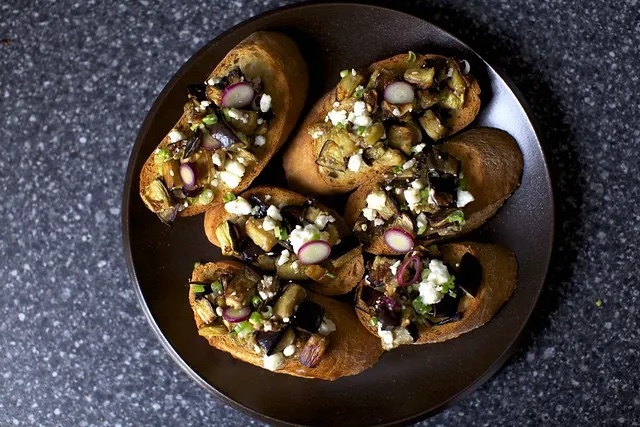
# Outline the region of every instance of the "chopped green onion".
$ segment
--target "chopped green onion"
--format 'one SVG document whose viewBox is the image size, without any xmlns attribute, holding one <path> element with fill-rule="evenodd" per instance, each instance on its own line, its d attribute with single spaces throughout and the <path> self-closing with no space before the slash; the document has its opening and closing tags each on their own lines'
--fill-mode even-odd
<svg viewBox="0 0 640 427">
<path fill-rule="evenodd" d="M 346 128 L 346 124 L 341 122 L 338 123 L 334 126 L 339 129 L 344 129 Z"/>
<path fill-rule="evenodd" d="M 257 295 L 254 295 L 252 298 L 251 302 L 253 307 L 256 308 L 260 305 L 263 301 L 261 297 Z"/>
<path fill-rule="evenodd" d="M 358 86 L 354 91 L 354 92 L 352 96 L 353 98 L 358 99 L 362 98 L 363 95 L 365 91 L 365 88 L 361 86 Z"/>
<path fill-rule="evenodd" d="M 404 170 L 402 165 L 397 165 L 392 168 L 392 170 L 394 173 L 395 174 L 399 174 L 403 172 L 403 170 Z"/>
<path fill-rule="evenodd" d="M 314 233 L 311 238 L 310 240 L 320 240 L 321 238 L 321 234 L 319 233 Z"/>
<path fill-rule="evenodd" d="M 272 317 L 273 313 L 272 307 L 268 305 L 264 305 L 260 310 L 260 311 L 261 316 L 265 319 L 268 319 Z"/>
<path fill-rule="evenodd" d="M 345 70 L 347 69 L 340 71 L 340 77 L 342 78 L 346 77 L 349 73 L 349 70 Z"/>
<path fill-rule="evenodd" d="M 247 338 L 253 333 L 254 329 L 253 325 L 248 321 L 247 322 L 246 320 L 239 323 L 234 327 L 233 331 L 241 338 Z"/>
<path fill-rule="evenodd" d="M 171 152 L 166 148 L 161 148 L 156 151 L 155 156 L 156 161 L 162 163 L 172 158 Z"/>
<path fill-rule="evenodd" d="M 408 55 L 407 62 L 415 62 L 417 58 L 417 57 L 415 53 L 416 52 L 410 51 L 409 50 Z"/>
<path fill-rule="evenodd" d="M 217 123 L 218 120 L 216 115 L 214 114 L 216 113 L 212 113 L 202 118 L 202 122 L 206 125 L 212 125 L 216 123 Z"/>
<path fill-rule="evenodd" d="M 375 327 L 377 325 L 378 321 L 376 317 L 371 317 L 370 321 L 370 325 Z"/>
<path fill-rule="evenodd" d="M 417 233 L 419 235 L 421 235 L 425 233 L 427 227 L 425 227 L 427 226 L 423 224 L 419 226 Z"/>
<path fill-rule="evenodd" d="M 228 193 L 223 197 L 223 201 L 226 203 L 227 203 L 236 199 L 236 196 L 232 193 Z"/>
<path fill-rule="evenodd" d="M 332 279 L 336 279 L 338 277 L 332 273 L 328 272 L 324 274 L 326 275 L 326 276 Z"/>
<path fill-rule="evenodd" d="M 456 223 L 461 225 L 465 223 L 465 221 L 464 214 L 462 210 L 456 210 L 450 214 L 447 218 L 448 223 Z"/>
<path fill-rule="evenodd" d="M 192 124 L 191 123 L 190 130 L 193 131 L 194 131 L 199 128 L 200 124 L 196 123 Z"/>
<path fill-rule="evenodd" d="M 213 199 L 214 195 L 214 194 L 213 190 L 208 188 L 207 188 L 200 193 L 197 198 L 197 202 L 202 205 L 210 204 Z"/>
<path fill-rule="evenodd" d="M 213 292 L 219 295 L 223 293 L 223 287 L 220 281 L 216 280 L 211 284 L 211 288 Z"/>
<path fill-rule="evenodd" d="M 420 192 L 421 199 L 428 199 L 430 195 L 430 189 L 428 188 L 424 188 L 426 189 L 422 189 Z"/>
<path fill-rule="evenodd" d="M 286 230 L 286 229 L 279 227 L 281 226 L 276 225 L 274 228 L 274 233 L 277 238 L 282 241 L 286 240 L 288 238 L 288 234 Z"/>
<path fill-rule="evenodd" d="M 367 128 L 364 126 L 359 126 L 356 131 L 356 132 L 359 136 L 363 136 Z"/>
<path fill-rule="evenodd" d="M 262 324 L 262 319 L 261 315 L 257 312 L 253 312 L 249 318 L 249 321 L 252 325 L 257 326 L 261 324 Z"/>
<path fill-rule="evenodd" d="M 223 116 L 224 120 L 227 122 L 231 121 L 231 118 L 229 114 L 229 108 L 223 108 L 221 109 Z"/>
<path fill-rule="evenodd" d="M 191 289 L 196 293 L 201 293 L 205 292 L 205 288 L 204 285 L 200 284 L 191 284 Z"/>
<path fill-rule="evenodd" d="M 420 300 L 420 296 L 412 301 L 412 305 L 414 309 L 418 314 L 422 316 L 426 314 L 431 310 L 431 306 L 425 304 Z"/>
<path fill-rule="evenodd" d="M 603 303 L 602 302 L 599 298 L 598 300 L 596 300 L 595 304 L 597 307 L 601 307 Z"/>
</svg>

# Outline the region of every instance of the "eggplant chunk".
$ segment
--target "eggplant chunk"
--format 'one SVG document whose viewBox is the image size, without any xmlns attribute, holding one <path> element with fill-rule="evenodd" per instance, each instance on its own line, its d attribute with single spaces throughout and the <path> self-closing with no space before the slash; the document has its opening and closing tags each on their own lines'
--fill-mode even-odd
<svg viewBox="0 0 640 427">
<path fill-rule="evenodd" d="M 309 368 L 314 368 L 318 366 L 329 343 L 327 338 L 319 334 L 313 334 L 306 343 L 301 352 L 299 358 L 300 363 Z"/>
<path fill-rule="evenodd" d="M 297 307 L 306 297 L 306 291 L 302 286 L 292 283 L 286 288 L 276 302 L 273 309 L 273 313 L 283 319 L 292 317 Z"/>
</svg>

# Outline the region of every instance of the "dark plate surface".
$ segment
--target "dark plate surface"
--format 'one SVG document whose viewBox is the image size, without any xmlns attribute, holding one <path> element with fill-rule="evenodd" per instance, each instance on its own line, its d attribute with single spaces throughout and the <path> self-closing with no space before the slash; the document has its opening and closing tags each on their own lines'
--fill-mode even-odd
<svg viewBox="0 0 640 427">
<path fill-rule="evenodd" d="M 180 366 L 200 384 L 226 402 L 266 421 L 322 425 L 379 425 L 415 421 L 435 413 L 474 389 L 496 372 L 513 350 L 534 308 L 543 286 L 552 248 L 554 228 L 554 207 L 550 180 L 542 148 L 530 119 L 514 88 L 476 54 L 458 39 L 429 23 L 407 14 L 374 6 L 347 4 L 312 4 L 285 8 L 254 18 L 231 29 L 206 45 L 179 70 L 157 99 L 141 128 L 130 159 L 123 196 L 123 230 L 126 258 L 136 291 L 149 322 L 167 350 Z M 476 238 L 505 245 L 515 251 L 519 264 L 519 282 L 513 297 L 490 323 L 479 329 L 448 342 L 433 345 L 404 347 L 384 355 L 376 366 L 360 375 L 329 382 L 296 378 L 272 373 L 235 360 L 230 356 L 211 348 L 197 333 L 188 303 L 186 285 L 194 262 L 220 259 L 220 252 L 208 243 L 203 231 L 202 216 L 180 219 L 170 228 L 163 225 L 146 209 L 138 196 L 138 177 L 144 161 L 180 116 L 187 84 L 202 81 L 229 50 L 252 32 L 263 29 L 278 30 L 294 37 L 309 63 L 311 82 L 307 108 L 324 92 L 336 84 L 341 69 L 364 67 L 374 61 L 408 50 L 449 55 L 467 59 L 482 88 L 483 106 L 476 124 L 504 129 L 516 138 L 524 156 L 525 165 L 521 187 Z M 282 184 L 284 176 L 277 156 L 258 181 Z"/>
</svg>

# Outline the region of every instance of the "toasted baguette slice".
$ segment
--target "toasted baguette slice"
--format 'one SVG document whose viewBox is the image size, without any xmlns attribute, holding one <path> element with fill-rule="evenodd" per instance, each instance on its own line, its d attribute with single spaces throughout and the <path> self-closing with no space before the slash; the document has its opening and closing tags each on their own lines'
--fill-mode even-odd
<svg viewBox="0 0 640 427">
<path fill-rule="evenodd" d="M 429 326 L 413 323 L 417 330 L 417 337 L 413 337 L 415 344 L 422 344 L 446 341 L 479 327 L 491 320 L 499 310 L 511 296 L 516 286 L 517 278 L 517 262 L 513 253 L 506 248 L 493 244 L 484 244 L 468 242 L 446 244 L 439 247 L 440 253 L 436 259 L 441 259 L 449 268 L 450 272 L 455 270 L 465 254 L 470 254 L 475 257 L 481 266 L 481 281 L 475 297 L 470 296 L 457 285 L 455 292 L 461 294 L 457 307 L 458 318 L 461 314 L 460 320 L 453 320 L 446 323 Z M 357 291 L 357 314 L 363 324 L 372 334 L 379 336 L 378 328 L 372 324 L 371 308 L 362 300 L 363 288 L 369 286 L 364 279 L 360 284 Z M 395 342 L 401 336 L 394 330 L 394 343 L 382 343 L 388 349 L 407 342 Z"/>
<path fill-rule="evenodd" d="M 506 132 L 492 128 L 474 128 L 459 134 L 436 148 L 451 155 L 460 161 L 461 169 L 467 189 L 475 199 L 461 208 L 464 218 L 464 222 L 442 234 L 418 235 L 419 227 L 416 220 L 417 215 L 409 210 L 402 211 L 412 220 L 394 224 L 387 222 L 381 226 L 373 227 L 370 221 L 366 231 L 361 231 L 368 241 L 362 246 L 365 251 L 380 255 L 389 255 L 400 254 L 387 245 L 383 236 L 386 229 L 392 225 L 401 227 L 416 240 L 416 244 L 426 245 L 449 238 L 456 238 L 474 230 L 490 219 L 519 186 L 523 168 L 523 157 L 515 140 Z M 386 185 L 389 180 L 382 179 L 377 182 L 371 182 L 361 186 L 349 197 L 345 211 L 345 220 L 349 226 L 358 228 L 364 220 L 363 209 L 368 206 L 367 197 L 374 189 Z"/>
<path fill-rule="evenodd" d="M 433 139 L 437 140 L 462 130 L 474 120 L 480 108 L 480 88 L 475 78 L 470 74 L 462 75 L 458 61 L 437 55 L 415 55 L 400 54 L 375 63 L 356 77 L 349 73 L 333 90 L 326 94 L 312 107 L 291 143 L 285 148 L 283 164 L 290 188 L 306 194 L 331 195 L 350 191 L 411 158 L 410 151 L 401 152 L 391 140 L 393 136 L 389 126 L 400 125 L 410 117 L 414 134 L 410 145 L 415 146 Z M 428 133 L 418 122 L 418 111 L 439 111 L 431 107 L 421 108 L 418 86 L 413 86 L 416 94 L 413 103 L 400 105 L 397 112 L 402 114 L 399 121 L 394 112 L 381 116 L 385 87 L 394 80 L 379 76 L 361 98 L 366 101 L 368 113 L 375 123 L 384 123 L 386 139 L 379 141 L 388 153 L 379 160 L 374 160 L 366 149 L 370 144 L 363 135 L 357 135 L 357 125 L 347 121 L 347 131 L 342 132 L 357 143 L 356 149 L 364 149 L 362 162 L 352 148 L 342 150 L 344 161 L 345 171 L 339 171 L 317 164 L 328 139 L 339 140 L 331 134 L 336 131 L 331 121 L 325 122 L 329 112 L 343 110 L 352 113 L 354 100 L 348 92 L 346 99 L 334 105 L 342 92 L 343 80 L 364 77 L 361 87 L 365 87 L 373 74 L 387 71 L 394 74 L 396 80 L 403 80 L 404 73 L 410 68 L 414 69 L 422 64 L 430 64 L 430 60 L 455 70 L 456 74 L 466 86 L 461 104 L 455 109 L 448 109 L 449 118 L 438 120 L 442 127 Z M 395 106 L 391 104 L 386 111 Z"/>
<path fill-rule="evenodd" d="M 258 206 L 256 199 L 263 203 L 263 211 L 272 206 L 276 208 L 275 216 L 283 215 L 280 221 L 276 220 L 275 224 L 283 230 L 288 229 L 287 238 L 283 239 L 276 234 L 276 230 L 267 231 L 262 228 L 270 217 L 262 215 L 239 215 L 228 211 L 229 205 L 221 203 L 214 206 L 205 213 L 204 224 L 205 234 L 211 243 L 221 248 L 223 254 L 233 256 L 270 271 L 276 270 L 281 278 L 300 281 L 313 280 L 307 285 L 313 290 L 324 295 L 338 295 L 347 293 L 357 285 L 364 273 L 364 265 L 361 246 L 353 237 L 344 221 L 334 210 L 294 192 L 276 187 L 260 186 L 248 190 L 240 194 L 231 204 L 244 200 L 248 201 L 253 207 Z M 325 226 L 317 230 L 322 236 L 319 240 L 325 240 L 332 246 L 332 254 L 328 259 L 315 265 L 304 265 L 298 259 L 297 254 L 285 248 L 285 244 L 291 246 L 289 232 L 298 225 L 303 226 L 301 222 L 293 222 L 285 207 L 298 207 L 302 215 L 307 215 L 306 224 L 310 223 L 311 209 L 329 218 L 314 223 Z M 239 239 L 230 238 L 232 233 L 227 231 L 228 227 L 236 227 Z M 259 227 L 250 229 L 249 222 Z"/>
<path fill-rule="evenodd" d="M 276 372 L 301 377 L 322 379 L 331 381 L 344 376 L 355 375 L 374 365 L 382 354 L 378 339 L 369 333 L 360 323 L 351 306 L 343 302 L 307 292 L 306 299 L 324 307 L 324 317 L 330 319 L 335 325 L 335 330 L 326 337 L 329 343 L 317 366 L 310 368 L 302 364 L 299 359 L 303 347 L 309 334 L 296 329 L 295 352 L 292 356 L 284 357 L 284 363 Z M 198 313 L 196 306 L 196 294 L 192 285 L 189 295 L 189 301 L 194 313 L 194 318 L 200 335 L 206 338 L 210 345 L 231 355 L 235 358 L 259 367 L 264 367 L 264 349 L 257 354 L 253 345 L 225 333 L 218 335 L 208 333 L 207 325 Z M 200 265 L 195 268 L 191 278 L 192 282 L 210 283 L 216 280 L 224 273 L 233 275 L 243 268 L 241 264 L 236 262 L 219 262 Z M 212 324 L 217 324 L 217 328 L 225 328 L 218 317 Z"/>
<path fill-rule="evenodd" d="M 153 187 L 158 180 L 166 185 L 156 159 L 156 153 L 171 145 L 171 132 L 161 141 L 156 151 L 149 156 L 142 169 L 140 177 L 140 194 L 148 208 L 157 213 L 166 222 L 170 222 L 177 212 L 179 216 L 189 216 L 201 213 L 220 201 L 229 192 L 239 192 L 247 188 L 283 144 L 295 125 L 305 101 L 308 87 L 308 73 L 306 64 L 294 41 L 280 33 L 260 31 L 252 34 L 231 50 L 215 68 L 206 80 L 206 100 L 209 104 L 207 111 L 192 108 L 194 100 L 191 96 L 185 107 L 185 112 L 173 128 L 173 135 L 184 135 L 185 139 L 193 138 L 191 126 L 194 122 L 202 124 L 200 115 L 216 113 L 219 124 L 228 120 L 220 110 L 222 90 L 216 88 L 214 83 L 225 78 L 239 68 L 245 81 L 261 87 L 260 91 L 271 97 L 269 113 L 274 113 L 270 119 L 258 119 L 258 123 L 266 123 L 267 128 L 262 146 L 254 140 L 255 136 L 246 136 L 245 147 L 256 158 L 244 164 L 244 174 L 235 186 L 221 178 L 218 173 L 225 166 L 215 165 L 211 152 L 200 147 L 190 157 L 198 166 L 197 173 L 200 177 L 207 176 L 206 182 L 198 183 L 205 188 L 207 197 L 177 199 L 171 194 L 169 203 L 165 201 L 159 188 Z M 225 130 L 234 132 L 238 136 L 238 129 L 225 126 Z"/>
</svg>

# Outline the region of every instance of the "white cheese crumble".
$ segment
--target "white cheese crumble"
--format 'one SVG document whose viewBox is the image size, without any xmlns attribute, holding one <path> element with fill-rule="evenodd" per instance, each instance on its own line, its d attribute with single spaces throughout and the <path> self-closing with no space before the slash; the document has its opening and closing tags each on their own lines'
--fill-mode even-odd
<svg viewBox="0 0 640 427">
<path fill-rule="evenodd" d="M 264 123 L 264 119 L 260 118 L 257 119 L 257 124 L 260 125 Z"/>
<path fill-rule="evenodd" d="M 271 371 L 275 371 L 281 368 L 284 364 L 284 358 L 283 353 L 278 352 L 268 356 L 264 355 L 263 362 L 263 367 Z"/>
<path fill-rule="evenodd" d="M 426 146 L 426 144 L 425 143 L 421 143 L 413 147 L 413 151 L 416 153 L 419 153 L 423 151 Z"/>
<path fill-rule="evenodd" d="M 280 211 L 276 206 L 272 205 L 270 205 L 267 210 L 267 216 L 273 219 L 278 221 L 282 221 L 282 217 Z"/>
<path fill-rule="evenodd" d="M 280 266 L 281 266 L 288 262 L 288 261 L 290 257 L 290 252 L 286 249 L 282 251 L 280 256 L 277 261 L 277 265 Z"/>
<path fill-rule="evenodd" d="M 404 197 L 407 202 L 409 205 L 409 207 L 418 203 L 421 201 L 420 189 L 416 188 L 410 188 L 403 191 Z"/>
<path fill-rule="evenodd" d="M 375 218 L 373 221 L 374 226 L 380 226 L 384 224 L 384 220 L 380 218 Z"/>
<path fill-rule="evenodd" d="M 436 304 L 441 301 L 444 296 L 442 292 L 442 284 L 446 283 L 450 278 L 450 275 L 446 266 L 442 261 L 434 259 L 430 261 L 428 269 L 429 269 L 428 275 L 422 279 L 418 286 L 421 300 L 426 305 Z"/>
<path fill-rule="evenodd" d="M 233 214 L 242 215 L 247 215 L 251 214 L 252 209 L 251 205 L 247 200 L 242 197 L 237 197 L 236 199 L 228 202 L 224 205 L 226 211 Z"/>
<path fill-rule="evenodd" d="M 357 172 L 359 171 L 361 167 L 363 162 L 362 155 L 358 153 L 351 155 L 348 161 L 348 165 L 347 166 L 350 171 Z"/>
<path fill-rule="evenodd" d="M 417 189 L 423 189 L 425 186 L 423 182 L 419 179 L 417 179 L 412 182 L 411 183 L 411 187 Z"/>
<path fill-rule="evenodd" d="M 248 115 L 235 108 L 229 108 L 227 111 L 228 115 L 233 119 L 239 120 L 243 122 L 244 123 L 248 123 Z"/>
<path fill-rule="evenodd" d="M 261 135 L 257 135 L 254 140 L 254 144 L 259 147 L 265 145 L 266 141 L 266 140 L 265 136 Z"/>
<path fill-rule="evenodd" d="M 297 254 L 301 246 L 307 242 L 316 239 L 318 236 L 320 240 L 328 240 L 328 232 L 321 232 L 318 227 L 314 224 L 308 224 L 303 228 L 299 225 L 293 230 L 291 232 L 289 236 L 289 240 L 292 246 L 294 253 Z"/>
<path fill-rule="evenodd" d="M 272 101 L 272 97 L 269 95 L 265 94 L 263 94 L 260 100 L 260 110 L 265 113 L 268 112 L 271 107 Z"/>
<path fill-rule="evenodd" d="M 216 307 L 216 313 L 218 316 L 222 316 L 223 312 L 223 311 L 222 307 Z"/>
<path fill-rule="evenodd" d="M 315 218 L 314 223 L 321 231 L 325 228 L 327 224 L 335 221 L 334 217 L 324 212 L 322 212 Z"/>
<path fill-rule="evenodd" d="M 315 131 L 310 133 L 310 135 L 313 139 L 317 139 L 325 134 L 324 133 L 322 130 L 317 130 Z"/>
<path fill-rule="evenodd" d="M 427 219 L 425 214 L 424 213 L 420 213 L 416 218 L 416 223 L 418 230 L 422 229 L 426 229 L 427 225 Z"/>
<path fill-rule="evenodd" d="M 400 110 L 396 107 L 392 110 L 392 114 L 397 117 L 401 115 L 401 114 Z"/>
<path fill-rule="evenodd" d="M 356 70 L 352 68 L 351 72 L 352 76 L 355 76 L 353 77 L 357 76 L 357 74 Z"/>
<path fill-rule="evenodd" d="M 289 345 L 283 349 L 283 354 L 285 357 L 289 357 L 293 355 L 294 354 L 296 349 L 295 345 L 291 344 Z"/>
<path fill-rule="evenodd" d="M 366 199 L 367 205 L 368 208 L 376 210 L 379 210 L 385 207 L 387 195 L 382 191 L 374 191 L 369 194 Z"/>
<path fill-rule="evenodd" d="M 346 127 L 347 121 L 347 111 L 345 110 L 330 110 L 325 119 L 325 121 L 331 121 L 331 123 L 335 126 L 341 125 L 345 125 Z"/>
<path fill-rule="evenodd" d="M 475 200 L 471 193 L 468 191 L 458 188 L 457 191 L 457 207 L 463 207 Z"/>
<path fill-rule="evenodd" d="M 272 218 L 268 216 L 266 218 L 265 216 L 262 226 L 263 230 L 268 231 L 274 230 L 277 224 L 277 222 Z"/>
<path fill-rule="evenodd" d="M 169 133 L 168 137 L 169 135 L 170 142 L 174 143 L 179 141 L 185 139 L 184 135 L 179 131 L 175 129 L 172 129 Z"/>
<path fill-rule="evenodd" d="M 221 79 L 219 78 L 210 78 L 210 79 L 206 81 L 206 84 L 210 86 L 216 85 L 216 84 L 220 83 Z"/>
<path fill-rule="evenodd" d="M 416 161 L 416 159 L 412 159 L 406 162 L 402 165 L 403 170 L 407 170 L 411 168 L 415 165 Z"/>
<path fill-rule="evenodd" d="M 232 189 L 237 187 L 240 183 L 242 178 L 232 173 L 225 171 L 221 171 L 219 172 L 218 173 L 218 177 L 223 181 L 226 186 Z"/>
<path fill-rule="evenodd" d="M 224 164 L 224 168 L 226 171 L 238 176 L 239 177 L 243 177 L 245 173 L 245 167 L 237 161 L 235 160 L 227 160 Z"/>
<path fill-rule="evenodd" d="M 325 336 L 329 335 L 332 332 L 336 330 L 336 326 L 334 322 L 330 319 L 328 317 L 324 316 L 320 326 L 318 330 L 318 333 Z"/>
<path fill-rule="evenodd" d="M 374 220 L 377 213 L 378 212 L 370 208 L 364 208 L 363 211 L 363 215 L 368 221 L 372 221 Z"/>
<path fill-rule="evenodd" d="M 401 265 L 401 261 L 399 260 L 398 260 L 393 264 L 392 264 L 389 268 L 391 272 L 394 276 L 397 275 L 397 271 L 400 265 Z"/>
<path fill-rule="evenodd" d="M 214 165 L 219 167 L 222 166 L 222 159 L 219 153 L 218 152 L 214 152 L 212 155 L 212 162 Z"/>
</svg>

